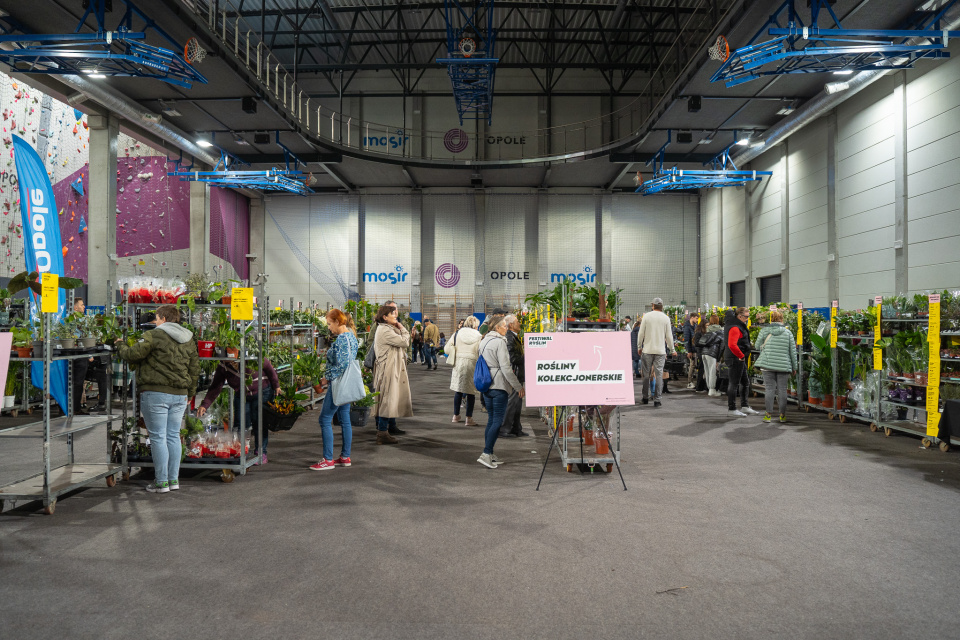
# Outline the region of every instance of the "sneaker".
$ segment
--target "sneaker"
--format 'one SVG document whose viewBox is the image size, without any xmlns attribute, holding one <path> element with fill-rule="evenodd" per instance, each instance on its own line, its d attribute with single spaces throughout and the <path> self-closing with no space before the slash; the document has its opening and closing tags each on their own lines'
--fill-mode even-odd
<svg viewBox="0 0 960 640">
<path fill-rule="evenodd" d="M 268 459 L 267 454 L 268 453 L 264 452 L 261 457 L 260 460 L 260 465 L 264 465 L 268 463 Z"/>
<path fill-rule="evenodd" d="M 662 406 L 661 402 L 657 401 L 654 402 L 654 407 L 657 408 L 661 407 Z"/>
<path fill-rule="evenodd" d="M 771 417 L 769 413 L 765 413 L 765 414 L 762 420 L 765 423 L 770 423 L 771 421 Z"/>
<path fill-rule="evenodd" d="M 733 417 L 746 417 L 747 414 L 737 410 L 728 410 L 728 416 Z"/>
<path fill-rule="evenodd" d="M 647 405 L 649 402 L 648 398 L 642 398 L 642 404 Z"/>
<path fill-rule="evenodd" d="M 168 493 L 170 490 L 169 483 L 166 481 L 162 482 L 149 483 L 146 487 L 146 491 L 152 493 Z"/>
<path fill-rule="evenodd" d="M 784 415 L 780 415 L 779 418 L 779 422 L 782 423 L 786 423 L 787 421 L 786 416 Z"/>
<path fill-rule="evenodd" d="M 490 454 L 490 457 L 494 464 L 498 466 L 503 464 L 503 460 L 502 462 L 495 454 Z"/>
<path fill-rule="evenodd" d="M 696 383 L 689 383 L 686 388 L 689 389 L 695 389 L 696 387 Z"/>
<path fill-rule="evenodd" d="M 718 397 L 722 394 L 718 391 L 716 390 L 710 390 L 708 394 L 710 396 L 714 397 Z"/>
<path fill-rule="evenodd" d="M 530 437 L 530 433 L 521 430 L 515 434 L 518 437 Z"/>
<path fill-rule="evenodd" d="M 169 490 L 172 491 L 179 490 L 180 488 L 179 482 L 178 480 L 174 480 L 168 482 Z"/>
<path fill-rule="evenodd" d="M 320 471 L 327 470 L 333 470 L 335 467 L 334 461 L 325 459 L 321 459 L 321 461 L 309 467 L 312 470 Z"/>
<path fill-rule="evenodd" d="M 748 406 L 743 406 L 745 407 L 741 407 L 740 411 L 744 414 L 751 415 L 759 415 L 759 412 L 755 410 Z"/>
<path fill-rule="evenodd" d="M 334 466 L 350 467 L 352 463 L 350 457 L 345 457 L 341 456 L 337 458 L 334 462 Z"/>
<path fill-rule="evenodd" d="M 497 469 L 497 463 L 493 459 L 492 454 L 482 453 L 477 462 L 491 469 Z"/>
<path fill-rule="evenodd" d="M 459 415 L 454 415 L 451 421 L 453 423 L 457 423 L 461 422 L 461 419 Z"/>
<path fill-rule="evenodd" d="M 467 418 L 465 424 L 465 426 L 478 426 L 478 423 L 471 418 Z"/>
</svg>

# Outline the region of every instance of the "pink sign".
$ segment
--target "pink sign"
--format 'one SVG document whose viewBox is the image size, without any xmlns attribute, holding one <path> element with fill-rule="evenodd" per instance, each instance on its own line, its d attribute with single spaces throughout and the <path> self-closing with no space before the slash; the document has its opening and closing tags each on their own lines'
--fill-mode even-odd
<svg viewBox="0 0 960 640">
<path fill-rule="evenodd" d="M 531 406 L 610 405 L 634 405 L 635 401 L 631 355 L 630 332 L 605 332 L 525 334 L 525 371 L 526 405 Z"/>
</svg>

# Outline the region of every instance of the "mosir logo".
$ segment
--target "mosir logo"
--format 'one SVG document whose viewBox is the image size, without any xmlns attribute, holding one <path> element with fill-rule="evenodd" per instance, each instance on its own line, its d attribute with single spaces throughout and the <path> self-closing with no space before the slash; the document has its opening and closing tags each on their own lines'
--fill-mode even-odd
<svg viewBox="0 0 960 640">
<path fill-rule="evenodd" d="M 392 272 L 383 272 L 379 273 L 371 272 L 363 272 L 363 281 L 373 283 L 377 282 L 382 283 L 388 282 L 392 284 L 404 283 L 406 278 L 409 274 L 403 270 L 403 266 L 397 265 Z"/>
<path fill-rule="evenodd" d="M 398 129 L 395 136 L 365 136 L 363 139 L 363 145 L 366 147 L 388 147 L 392 149 L 396 149 L 403 145 L 409 140 L 409 136 L 405 136 L 403 130 Z"/>
<path fill-rule="evenodd" d="M 458 128 L 454 128 L 447 131 L 444 137 L 443 143 L 445 148 L 452 153 L 458 153 L 463 152 L 468 147 L 469 139 L 466 132 Z"/>
<path fill-rule="evenodd" d="M 457 267 L 451 263 L 446 263 L 441 265 L 437 268 L 435 276 L 437 284 L 444 288 L 451 288 L 457 285 L 460 279 L 460 273 Z"/>
<path fill-rule="evenodd" d="M 581 284 L 587 284 L 595 281 L 596 275 L 591 267 L 585 266 L 581 273 L 571 273 L 567 274 L 559 273 L 551 273 L 551 283 L 556 282 L 560 282 L 567 280 Z"/>
</svg>

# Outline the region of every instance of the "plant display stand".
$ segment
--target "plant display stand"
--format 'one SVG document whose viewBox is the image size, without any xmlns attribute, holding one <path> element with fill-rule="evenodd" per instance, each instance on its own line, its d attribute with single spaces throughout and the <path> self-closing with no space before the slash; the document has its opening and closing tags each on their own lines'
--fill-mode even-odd
<svg viewBox="0 0 960 640">
<path fill-rule="evenodd" d="M 554 407 L 555 420 L 552 426 L 557 432 L 557 444 L 562 464 L 570 473 L 579 465 L 584 465 L 592 472 L 597 469 L 612 472 L 615 464 L 621 463 L 621 443 L 620 412 L 617 406 L 607 414 L 604 407 Z M 604 428 L 609 439 L 609 444 L 606 438 L 597 435 Z"/>
<path fill-rule="evenodd" d="M 263 333 L 261 340 L 266 344 L 270 345 L 282 342 L 289 345 L 291 362 L 278 365 L 273 365 L 279 374 L 289 372 L 290 384 L 294 385 L 296 380 L 293 363 L 300 355 L 317 352 L 318 333 L 314 324 L 294 323 L 272 326 L 269 297 L 267 297 L 261 314 Z M 311 383 L 296 390 L 300 393 L 307 395 L 308 399 L 300 403 L 305 406 L 311 407 L 323 401 L 326 393 L 316 391 Z M 291 297 L 290 302 L 291 309 L 294 301 Z"/>
<path fill-rule="evenodd" d="M 121 470 L 120 465 L 110 462 L 109 428 L 114 419 L 110 402 L 110 388 L 106 390 L 107 414 L 102 416 L 78 416 L 73 413 L 71 376 L 68 374 L 68 415 L 55 418 L 51 418 L 50 370 L 54 361 L 69 361 L 89 357 L 89 353 L 54 356 L 52 340 L 45 340 L 43 358 L 10 358 L 14 361 L 29 362 L 42 361 L 44 371 L 43 414 L 42 421 L 0 430 L 0 448 L 6 452 L 17 450 L 18 462 L 5 466 L 5 470 L 19 474 L 17 479 L 0 487 L 0 502 L 7 500 L 41 500 L 44 507 L 44 514 L 53 515 L 58 497 L 64 494 L 105 478 L 107 486 L 114 486 L 116 474 Z M 96 448 L 81 447 L 81 438 L 91 437 L 99 427 L 104 429 L 104 456 L 95 455 L 96 460 L 82 460 Z M 42 319 L 46 336 L 51 335 L 51 315 L 44 312 Z M 38 456 L 40 469 L 36 463 Z"/>
</svg>

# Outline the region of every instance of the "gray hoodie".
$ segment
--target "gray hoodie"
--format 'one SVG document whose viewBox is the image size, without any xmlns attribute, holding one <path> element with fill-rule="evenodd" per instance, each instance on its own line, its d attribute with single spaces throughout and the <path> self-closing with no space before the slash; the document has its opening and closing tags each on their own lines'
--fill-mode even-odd
<svg viewBox="0 0 960 640">
<path fill-rule="evenodd" d="M 184 327 L 174 322 L 165 322 L 155 329 L 163 331 L 176 341 L 181 344 L 185 343 L 193 338 L 193 333 Z"/>
</svg>

